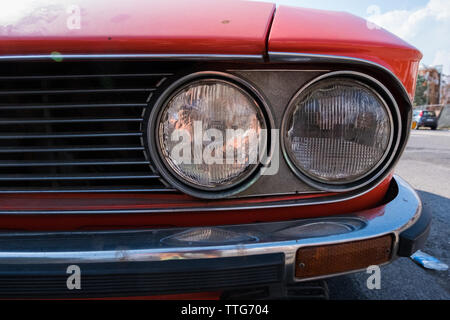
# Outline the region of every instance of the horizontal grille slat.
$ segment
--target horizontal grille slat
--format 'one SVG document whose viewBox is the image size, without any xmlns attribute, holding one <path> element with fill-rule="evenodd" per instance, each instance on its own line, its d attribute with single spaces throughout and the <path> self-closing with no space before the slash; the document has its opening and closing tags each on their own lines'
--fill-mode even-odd
<svg viewBox="0 0 450 320">
<path fill-rule="evenodd" d="M 0 80 L 34 80 L 32 79 L 39 80 L 65 79 L 95 78 L 113 78 L 118 77 L 122 78 L 139 77 L 165 77 L 173 75 L 172 73 L 158 73 L 154 74 L 150 73 L 144 73 L 140 74 L 86 74 L 64 75 L 40 75 L 32 76 L 34 75 L 24 76 L 0 76 Z"/>
<path fill-rule="evenodd" d="M 99 165 L 123 165 L 150 164 L 150 162 L 145 160 L 137 159 L 126 159 L 122 160 L 110 160 L 112 161 L 104 160 L 78 161 L 57 161 L 59 162 L 51 161 L 10 161 L 8 162 L 4 161 L 0 161 L 0 167 L 22 167 L 45 166 L 76 166 Z"/>
<path fill-rule="evenodd" d="M 12 147 L 0 148 L 0 153 L 35 153 L 58 152 L 90 152 L 113 151 L 143 151 L 145 147 L 141 146 L 70 146 L 66 147 L 51 147 L 29 148 L 18 148 Z"/>
<path fill-rule="evenodd" d="M 60 63 L 40 61 L 28 61 L 17 63 L 0 62 L 0 193 L 93 192 L 174 192 L 152 168 L 144 146 L 145 113 L 150 111 L 152 107 L 148 101 L 163 83 L 173 81 L 177 66 L 158 63 L 130 61 L 64 61 Z"/>
<path fill-rule="evenodd" d="M 5 124 L 35 124 L 68 123 L 74 123 L 97 122 L 142 122 L 143 118 L 88 118 L 84 119 L 80 118 L 74 119 L 4 119 L 0 118 L 0 125 Z"/>
<path fill-rule="evenodd" d="M 70 188 L 66 187 L 59 187 L 56 189 L 35 187 L 31 189 L 32 188 L 6 188 L 0 189 L 0 193 L 8 193 L 6 194 L 21 193 L 33 194 L 38 193 L 57 193 L 61 192 L 66 193 L 99 193 L 112 192 L 116 193 L 133 192 L 175 192 L 177 189 L 170 188 L 163 186 L 147 187 L 127 185 L 126 190 L 122 187 L 99 186 L 93 187 L 81 187 L 77 188 L 73 187 Z"/>
<path fill-rule="evenodd" d="M 0 111 L 7 110 L 17 110 L 38 109 L 68 109 L 91 108 L 133 108 L 138 107 L 143 108 L 147 107 L 147 103 L 134 103 L 128 104 L 122 103 L 120 104 L 109 103 L 105 104 L 80 104 L 58 105 L 15 105 L 17 106 L 11 105 L 0 105 Z"/>
<path fill-rule="evenodd" d="M 64 94 L 90 93 L 103 93 L 126 92 L 151 92 L 156 89 L 137 88 L 121 89 L 117 89 L 86 89 L 78 90 L 74 89 L 70 90 L 26 90 L 4 91 L 0 91 L 0 95 L 28 95 L 30 94 L 37 95 Z"/>
<path fill-rule="evenodd" d="M 32 134 L 20 133 L 16 135 L 12 134 L 0 134 L 0 139 L 38 139 L 45 138 L 43 139 L 64 138 L 72 138 L 95 137 L 109 137 L 132 136 L 138 136 L 138 137 L 142 136 L 142 132 L 99 132 L 83 133 L 79 132 L 77 133 L 61 133 L 55 134 Z"/>
<path fill-rule="evenodd" d="M 0 181 L 30 181 L 59 180 L 104 180 L 127 179 L 140 179 L 159 178 L 159 175 L 142 173 L 140 174 L 129 174 L 126 173 L 122 174 L 110 174 L 106 175 L 104 174 L 82 175 L 66 175 L 68 176 L 57 175 L 0 175 Z"/>
</svg>

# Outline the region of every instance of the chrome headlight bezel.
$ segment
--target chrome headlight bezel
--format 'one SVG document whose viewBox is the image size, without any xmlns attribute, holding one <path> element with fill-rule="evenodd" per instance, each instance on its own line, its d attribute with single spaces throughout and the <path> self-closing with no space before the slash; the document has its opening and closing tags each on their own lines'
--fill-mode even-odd
<svg viewBox="0 0 450 320">
<path fill-rule="evenodd" d="M 351 191 L 365 186 L 373 182 L 383 176 L 387 169 L 394 159 L 395 155 L 400 143 L 400 135 L 402 128 L 400 112 L 396 100 L 385 86 L 381 82 L 370 76 L 362 73 L 351 71 L 335 71 L 320 76 L 314 79 L 301 88 L 291 99 L 284 113 L 281 128 L 281 146 L 284 157 L 288 165 L 297 177 L 309 185 L 322 191 L 335 192 L 342 192 Z M 340 79 L 344 78 L 349 81 L 353 81 L 363 86 L 368 89 L 382 101 L 391 123 L 389 142 L 383 156 L 371 170 L 363 175 L 352 181 L 347 182 L 337 182 L 320 180 L 297 166 L 292 153 L 287 145 L 288 140 L 287 135 L 288 123 L 296 106 L 296 101 L 312 87 L 323 81 L 333 79 Z"/>
<path fill-rule="evenodd" d="M 193 83 L 200 81 L 215 81 L 225 83 L 234 87 L 253 99 L 259 109 L 258 111 L 262 116 L 262 120 L 266 129 L 270 132 L 273 127 L 273 121 L 267 103 L 261 94 L 251 85 L 242 79 L 233 75 L 222 72 L 210 71 L 203 71 L 189 74 L 181 78 L 174 82 L 162 92 L 156 101 L 152 110 L 149 116 L 146 131 L 147 144 L 146 144 L 152 163 L 161 175 L 170 185 L 183 192 L 198 198 L 211 199 L 219 199 L 229 197 L 239 193 L 251 186 L 260 177 L 263 164 L 259 162 L 253 165 L 237 182 L 227 185 L 215 187 L 206 187 L 192 183 L 181 176 L 174 170 L 165 158 L 161 148 L 161 142 L 159 138 L 159 128 L 162 114 L 170 100 L 178 93 Z M 270 160 L 272 148 L 272 143 L 268 134 L 267 143 L 262 151 L 268 155 L 268 159 Z"/>
</svg>

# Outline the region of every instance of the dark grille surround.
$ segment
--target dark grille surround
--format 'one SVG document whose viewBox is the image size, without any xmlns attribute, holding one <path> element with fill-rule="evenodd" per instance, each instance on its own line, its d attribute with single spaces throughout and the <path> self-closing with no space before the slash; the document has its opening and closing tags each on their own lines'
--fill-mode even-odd
<svg viewBox="0 0 450 320">
<path fill-rule="evenodd" d="M 0 67 L 0 192 L 60 192 L 131 191 L 165 191 L 172 190 L 159 180 L 159 174 L 151 169 L 151 164 L 143 146 L 142 123 L 151 95 L 174 74 L 145 62 L 136 63 L 112 61 L 106 62 L 41 62 L 15 62 L 1 63 Z"/>
</svg>

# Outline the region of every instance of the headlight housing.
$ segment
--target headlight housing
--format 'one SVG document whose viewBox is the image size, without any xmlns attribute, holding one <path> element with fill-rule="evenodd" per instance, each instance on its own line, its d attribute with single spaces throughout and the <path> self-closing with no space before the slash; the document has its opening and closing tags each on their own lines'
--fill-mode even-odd
<svg viewBox="0 0 450 320">
<path fill-rule="evenodd" d="M 253 174 L 259 165 L 259 154 L 265 151 L 266 146 L 262 140 L 262 130 L 267 129 L 264 112 L 257 98 L 237 83 L 228 79 L 203 77 L 179 85 L 165 100 L 160 106 L 154 127 L 156 136 L 157 151 L 164 168 L 160 171 L 169 173 L 168 179 L 181 190 L 200 197 L 221 197 L 216 191 L 232 189 L 246 180 Z M 211 192 L 209 196 L 204 193 Z"/>
<path fill-rule="evenodd" d="M 337 191 L 345 189 L 352 184 L 356 185 L 366 177 L 375 172 L 384 161 L 392 149 L 394 130 L 394 120 L 389 106 L 381 94 L 366 83 L 346 76 L 331 76 L 317 81 L 299 91 L 289 104 L 283 123 L 283 146 L 288 161 L 298 176 L 306 182 L 324 190 Z"/>
</svg>

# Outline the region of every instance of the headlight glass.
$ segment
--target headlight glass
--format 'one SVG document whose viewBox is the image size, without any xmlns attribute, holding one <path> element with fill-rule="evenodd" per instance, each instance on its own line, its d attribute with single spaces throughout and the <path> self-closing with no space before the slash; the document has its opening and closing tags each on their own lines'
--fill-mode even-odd
<svg viewBox="0 0 450 320">
<path fill-rule="evenodd" d="M 292 102 L 287 115 L 284 136 L 285 149 L 291 161 L 300 172 L 314 180 L 329 184 L 343 184 L 353 182 L 371 173 L 386 156 L 392 139 L 392 118 L 389 110 L 382 97 L 369 87 L 358 81 L 345 78 L 331 78 L 317 82 L 298 95 Z"/>
<path fill-rule="evenodd" d="M 264 117 L 259 106 L 251 95 L 233 83 L 218 79 L 203 79 L 192 82 L 178 90 L 166 103 L 161 114 L 158 130 L 160 149 L 162 156 L 168 165 L 183 182 L 204 189 L 222 189 L 231 187 L 239 183 L 251 174 L 258 164 L 257 158 L 259 143 L 261 136 L 261 130 L 266 128 Z"/>
</svg>

